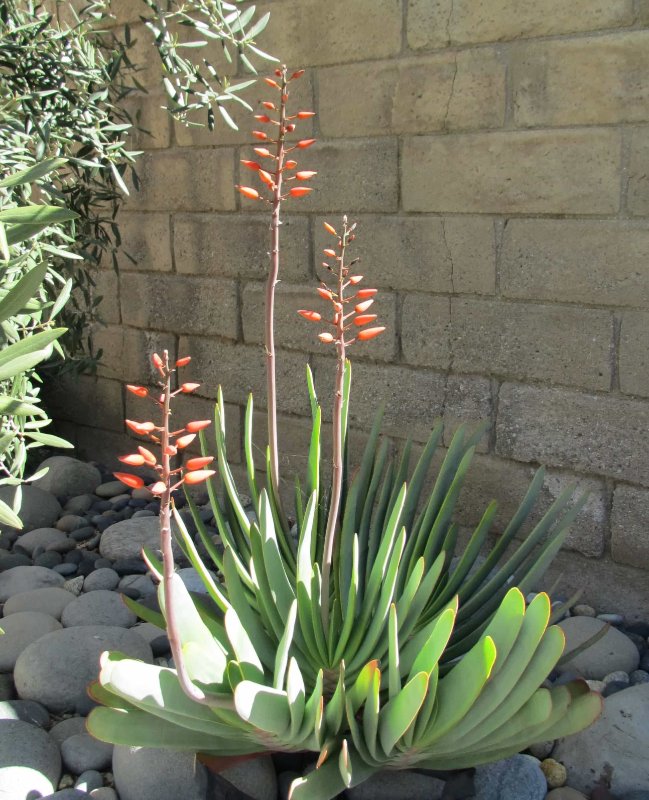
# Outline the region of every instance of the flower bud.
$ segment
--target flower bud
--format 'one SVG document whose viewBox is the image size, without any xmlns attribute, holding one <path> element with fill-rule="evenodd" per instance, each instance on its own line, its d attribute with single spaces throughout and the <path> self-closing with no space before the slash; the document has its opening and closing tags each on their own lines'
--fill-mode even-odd
<svg viewBox="0 0 649 800">
<path fill-rule="evenodd" d="M 286 132 L 288 133 L 292 133 L 295 129 L 296 127 L 294 123 L 288 123 L 285 128 Z"/>
<path fill-rule="evenodd" d="M 251 160 L 247 160 L 241 159 L 240 162 L 241 163 L 248 168 L 254 171 L 261 169 L 260 164 L 256 162 Z"/>
<path fill-rule="evenodd" d="M 252 136 L 258 139 L 263 141 L 268 139 L 268 135 L 265 133 L 266 132 L 253 130 L 252 132 Z"/>
<path fill-rule="evenodd" d="M 268 77 L 264 77 L 264 81 L 270 86 L 273 88 L 280 89 L 280 87 L 278 83 L 274 80 L 273 79 Z"/>
<path fill-rule="evenodd" d="M 260 147 L 257 147 L 253 148 L 254 152 L 261 157 L 273 157 L 271 153 L 267 148 Z"/>
<path fill-rule="evenodd" d="M 211 424 L 211 420 L 196 420 L 188 422 L 185 428 L 190 433 L 195 433 L 206 428 Z"/>
<path fill-rule="evenodd" d="M 149 421 L 141 423 L 139 422 L 126 419 L 125 423 L 131 430 L 140 435 L 145 435 L 151 433 L 155 428 L 154 423 Z"/>
<path fill-rule="evenodd" d="M 150 492 L 155 495 L 159 495 L 163 494 L 166 488 L 165 483 L 161 481 L 158 481 L 148 487 Z"/>
<path fill-rule="evenodd" d="M 163 360 L 162 359 L 158 353 L 153 353 L 152 357 L 151 358 L 153 364 L 157 369 L 162 370 L 164 366 Z"/>
<path fill-rule="evenodd" d="M 307 139 L 301 140 L 297 142 L 296 147 L 301 149 L 305 149 L 311 146 L 317 140 L 314 138 L 310 138 L 312 139 Z"/>
<path fill-rule="evenodd" d="M 258 173 L 261 181 L 271 187 L 274 187 L 274 181 L 272 175 L 266 171 L 261 168 Z"/>
<path fill-rule="evenodd" d="M 317 290 L 318 294 L 324 299 L 328 300 L 332 300 L 333 299 L 333 295 L 331 291 L 322 287 L 318 287 Z"/>
<path fill-rule="evenodd" d="M 297 313 L 307 320 L 314 322 L 319 322 L 321 319 L 321 314 L 317 312 L 308 310 L 298 310 Z"/>
<path fill-rule="evenodd" d="M 355 311 L 359 314 L 364 313 L 374 302 L 371 298 L 360 303 L 355 306 Z"/>
<path fill-rule="evenodd" d="M 126 485 L 132 488 L 141 488 L 144 484 L 143 479 L 137 476 L 126 473 L 114 472 L 113 474 L 115 478 Z"/>
<path fill-rule="evenodd" d="M 198 457 L 190 459 L 185 463 L 185 468 L 188 470 L 197 470 L 203 468 L 212 462 L 215 458 L 211 457 Z"/>
<path fill-rule="evenodd" d="M 176 441 L 175 445 L 177 449 L 182 449 L 186 447 L 193 442 L 196 437 L 196 434 L 187 434 L 179 437 Z"/>
<path fill-rule="evenodd" d="M 259 193 L 256 189 L 249 187 L 241 186 L 237 186 L 240 193 L 245 197 L 249 199 L 259 199 L 260 197 Z"/>
<path fill-rule="evenodd" d="M 382 333 L 385 329 L 385 327 L 373 327 L 375 328 L 370 328 L 359 331 L 356 338 L 361 341 L 366 341 L 376 337 Z"/>
<path fill-rule="evenodd" d="M 363 280 L 363 276 L 361 275 L 353 275 L 348 278 L 348 280 L 351 285 L 355 285 L 359 283 Z"/>
<path fill-rule="evenodd" d="M 296 179 L 301 181 L 304 180 L 308 180 L 318 173 L 315 171 L 300 171 L 296 173 Z"/>
<path fill-rule="evenodd" d="M 148 449 L 138 445 L 138 451 L 143 458 L 146 465 L 149 466 L 155 466 L 157 462 L 156 456 L 150 451 Z"/>
<path fill-rule="evenodd" d="M 294 187 L 290 189 L 289 194 L 293 197 L 302 197 L 307 195 L 313 191 L 313 189 L 308 187 Z"/>
<path fill-rule="evenodd" d="M 284 167 L 287 169 L 294 169 L 297 165 L 297 161 L 289 159 L 285 161 Z"/>
<path fill-rule="evenodd" d="M 289 80 L 297 79 L 304 75 L 305 71 L 304 69 L 299 69 L 292 74 Z"/>
<path fill-rule="evenodd" d="M 376 295 L 378 290 L 373 288 L 367 288 L 363 289 L 357 290 L 356 297 L 360 299 L 365 299 Z"/>
<path fill-rule="evenodd" d="M 333 249 L 329 248 L 323 250 L 324 254 L 328 256 L 329 257 L 335 258 L 337 254 L 336 253 Z"/>
<path fill-rule="evenodd" d="M 258 121 L 264 123 L 270 123 L 271 121 L 270 117 L 268 115 L 264 114 L 260 114 L 253 117 Z"/>
<path fill-rule="evenodd" d="M 127 390 L 139 397 L 143 398 L 148 395 L 148 390 L 144 387 L 136 385 L 126 385 Z"/>
<path fill-rule="evenodd" d="M 336 232 L 335 228 L 328 223 L 327 222 L 323 222 L 324 227 L 327 231 L 333 235 L 337 236 L 337 232 Z"/>
<path fill-rule="evenodd" d="M 177 447 L 173 445 L 167 445 L 164 450 L 164 455 L 172 457 L 176 455 L 177 453 Z"/>
<path fill-rule="evenodd" d="M 276 110 L 275 104 L 269 101 L 263 101 L 262 104 L 263 107 L 269 110 Z"/>
<path fill-rule="evenodd" d="M 200 483 L 204 481 L 215 474 L 215 470 L 196 470 L 185 474 L 183 479 L 184 483 L 191 485 Z"/>
<path fill-rule="evenodd" d="M 191 356 L 186 356 L 179 359 L 175 362 L 175 366 L 179 368 L 188 365 L 191 361 Z"/>
<path fill-rule="evenodd" d="M 311 111 L 298 111 L 296 115 L 298 119 L 306 119 L 315 116 L 315 112 Z"/>
<path fill-rule="evenodd" d="M 119 456 L 118 459 L 121 462 L 126 464 L 130 466 L 140 466 L 144 465 L 145 461 L 144 457 L 140 454 L 134 454 L 136 453 L 123 456 Z"/>
<path fill-rule="evenodd" d="M 354 324 L 359 327 L 373 321 L 377 318 L 377 314 L 368 314 L 364 315 L 360 315 L 354 318 Z"/>
<path fill-rule="evenodd" d="M 318 335 L 319 340 L 323 343 L 331 343 L 335 340 L 332 334 L 328 332 L 323 332 Z"/>
<path fill-rule="evenodd" d="M 180 388 L 181 392 L 186 393 L 190 393 L 196 390 L 200 385 L 200 383 L 187 382 L 187 383 L 182 384 Z"/>
</svg>

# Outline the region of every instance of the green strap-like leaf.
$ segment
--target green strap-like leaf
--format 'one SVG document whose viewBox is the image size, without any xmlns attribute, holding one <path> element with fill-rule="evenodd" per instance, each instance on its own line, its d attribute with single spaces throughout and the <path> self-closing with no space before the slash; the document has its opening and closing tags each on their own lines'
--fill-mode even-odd
<svg viewBox="0 0 649 800">
<path fill-rule="evenodd" d="M 379 735 L 382 748 L 387 757 L 391 754 L 395 745 L 404 735 L 414 722 L 421 708 L 427 693 L 429 681 L 427 673 L 421 672 L 414 675 L 403 688 L 380 712 L 379 729 Z"/>
</svg>

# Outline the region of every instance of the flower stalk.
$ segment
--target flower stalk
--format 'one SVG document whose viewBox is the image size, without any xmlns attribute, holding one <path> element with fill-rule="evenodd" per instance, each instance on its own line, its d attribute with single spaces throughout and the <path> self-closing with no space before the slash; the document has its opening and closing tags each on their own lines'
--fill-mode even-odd
<svg viewBox="0 0 649 800">
<path fill-rule="evenodd" d="M 270 125 L 276 128 L 276 138 L 261 130 L 252 131 L 254 138 L 269 145 L 275 145 L 274 153 L 266 146 L 255 146 L 254 151 L 258 157 L 274 162 L 268 169 L 264 169 L 259 161 L 241 160 L 243 165 L 255 172 L 263 185 L 262 190 L 270 191 L 270 197 L 264 197 L 257 188 L 245 186 L 237 186 L 240 193 L 249 200 L 261 200 L 270 204 L 272 209 L 270 230 L 271 234 L 270 265 L 266 287 L 265 304 L 265 349 L 267 384 L 267 417 L 270 472 L 270 483 L 284 522 L 286 518 L 281 505 L 277 410 L 276 357 L 274 327 L 275 296 L 280 267 L 280 234 L 282 202 L 288 198 L 299 198 L 307 196 L 313 189 L 306 186 L 292 186 L 284 193 L 284 183 L 308 180 L 316 175 L 316 171 L 301 171 L 291 175 L 298 165 L 295 160 L 286 158 L 287 154 L 297 149 L 305 149 L 314 143 L 316 139 L 302 139 L 292 146 L 287 145 L 287 136 L 295 131 L 297 122 L 314 116 L 313 111 L 299 111 L 292 115 L 288 115 L 289 84 L 302 76 L 305 70 L 299 70 L 288 76 L 286 65 L 275 71 L 275 78 L 266 77 L 265 82 L 279 93 L 279 105 L 267 100 L 262 104 L 265 110 L 279 115 L 273 119 L 268 113 L 256 114 L 256 120 L 263 125 Z"/>
<path fill-rule="evenodd" d="M 146 387 L 130 385 L 126 388 L 137 397 L 151 399 L 158 408 L 161 418 L 159 426 L 150 421 L 142 422 L 126 420 L 127 426 L 136 433 L 147 437 L 160 448 L 160 460 L 147 448 L 139 446 L 138 452 L 121 456 L 119 460 L 130 466 L 146 466 L 154 469 L 159 479 L 148 487 L 152 493 L 160 498 L 159 522 L 163 570 L 162 578 L 167 631 L 171 652 L 175 662 L 179 681 L 184 692 L 196 702 L 207 704 L 207 699 L 204 693 L 193 684 L 188 674 L 183 654 L 176 611 L 177 606 L 174 583 L 175 566 L 172 542 L 171 519 L 173 503 L 172 492 L 183 484 L 191 485 L 199 483 L 214 475 L 216 471 L 204 468 L 214 459 L 210 457 L 189 459 L 184 467 L 172 468 L 172 458 L 194 441 L 197 432 L 210 424 L 209 420 L 197 420 L 189 422 L 184 428 L 174 431 L 170 431 L 171 401 L 174 396 L 193 392 L 200 384 L 186 382 L 173 392 L 171 385 L 172 377 L 178 368 L 189 364 L 190 357 L 181 358 L 171 368 L 168 351 L 164 350 L 162 357 L 155 352 L 152 357 L 152 363 L 162 377 L 158 384 L 161 391 L 160 397 L 152 397 Z M 144 479 L 134 474 L 117 472 L 114 476 L 133 489 L 144 486 Z"/>
<path fill-rule="evenodd" d="M 334 555 L 336 536 L 340 526 L 340 509 L 343 481 L 343 411 L 345 368 L 347 347 L 358 341 L 365 341 L 374 338 L 384 331 L 384 327 L 362 328 L 366 324 L 375 320 L 377 315 L 364 313 L 373 303 L 377 289 L 359 289 L 352 295 L 346 298 L 345 291 L 361 282 L 364 276 L 348 274 L 357 260 L 346 263 L 346 250 L 355 237 L 356 224 L 348 225 L 347 217 L 343 216 L 340 236 L 331 224 L 324 222 L 325 230 L 337 238 L 337 248 L 324 248 L 324 255 L 335 262 L 333 266 L 327 260 L 322 266 L 334 276 L 335 284 L 332 288 L 323 280 L 317 291 L 321 298 L 330 302 L 332 306 L 332 319 L 324 320 L 334 331 L 322 331 L 318 337 L 323 344 L 334 344 L 336 349 L 336 372 L 333 403 L 332 489 L 324 542 L 321 587 L 322 626 L 327 629 L 329 617 L 331 573 Z M 303 309 L 297 312 L 308 321 L 321 322 L 323 317 L 319 312 Z M 353 311 L 345 313 L 345 305 L 357 301 Z M 346 334 L 355 328 L 361 328 L 350 339 L 346 339 Z"/>
</svg>

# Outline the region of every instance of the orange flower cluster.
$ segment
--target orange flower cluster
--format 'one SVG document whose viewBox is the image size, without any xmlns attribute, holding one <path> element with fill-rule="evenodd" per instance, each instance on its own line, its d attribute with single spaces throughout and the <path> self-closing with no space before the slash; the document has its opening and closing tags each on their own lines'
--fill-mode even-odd
<svg viewBox="0 0 649 800">
<path fill-rule="evenodd" d="M 168 426 L 170 399 L 181 393 L 191 393 L 199 387 L 198 383 L 183 383 L 176 391 L 170 391 L 170 376 L 179 368 L 186 366 L 192 360 L 189 356 L 178 359 L 172 368 L 169 364 L 168 355 L 165 350 L 164 358 L 154 352 L 151 361 L 164 380 L 159 384 L 163 391 L 159 396 L 153 397 L 145 386 L 127 385 L 127 390 L 140 398 L 150 398 L 162 412 L 163 424 L 157 425 L 151 421 L 140 422 L 126 419 L 125 423 L 129 429 L 140 436 L 146 437 L 161 447 L 161 461 L 148 449 L 139 445 L 136 452 L 119 457 L 120 462 L 132 467 L 147 466 L 158 472 L 159 479 L 147 488 L 155 495 L 161 495 L 166 491 L 172 491 L 184 483 L 190 485 L 199 483 L 214 475 L 216 471 L 205 468 L 213 461 L 213 457 L 200 457 L 189 459 L 182 467 L 171 470 L 168 460 L 194 441 L 197 433 L 210 425 L 210 420 L 196 420 L 188 422 L 185 427 L 174 431 L 169 431 Z M 141 477 L 129 473 L 115 472 L 114 476 L 123 483 L 132 488 L 141 488 L 145 482 Z"/>
<path fill-rule="evenodd" d="M 310 147 L 316 140 L 312 138 L 301 139 L 291 146 L 286 146 L 285 141 L 286 136 L 294 132 L 298 121 L 308 119 L 314 116 L 315 112 L 302 110 L 290 115 L 285 112 L 288 99 L 288 84 L 304 75 L 304 70 L 298 70 L 287 77 L 286 68 L 275 70 L 278 81 L 273 78 L 264 78 L 265 82 L 280 93 L 280 100 L 278 105 L 271 101 L 264 101 L 262 105 L 266 111 L 275 112 L 275 117 L 262 113 L 255 115 L 255 119 L 263 125 L 274 126 L 275 130 L 268 133 L 262 130 L 252 130 L 252 136 L 259 141 L 275 146 L 273 152 L 267 147 L 254 147 L 255 154 L 262 159 L 267 159 L 270 165 L 266 170 L 259 161 L 242 159 L 241 163 L 247 168 L 256 173 L 263 186 L 283 200 L 289 197 L 301 198 L 313 192 L 311 187 L 300 185 L 290 186 L 286 192 L 282 194 L 282 183 L 309 181 L 317 171 L 305 170 L 294 172 L 297 167 L 297 161 L 285 158 L 286 154 L 297 149 L 301 150 Z M 263 197 L 259 190 L 251 186 L 237 185 L 239 191 L 246 199 L 273 201 Z"/>
<path fill-rule="evenodd" d="M 354 238 L 355 223 L 348 229 L 345 217 L 343 223 L 343 232 L 339 235 L 335 228 L 327 222 L 323 223 L 326 231 L 338 239 L 337 248 L 326 248 L 322 251 L 328 259 L 334 259 L 335 267 L 327 261 L 321 265 L 337 277 L 337 288 L 330 288 L 324 281 L 317 290 L 319 296 L 332 303 L 333 311 L 332 318 L 323 321 L 335 329 L 335 334 L 325 330 L 317 337 L 324 344 L 341 343 L 346 347 L 357 341 L 368 341 L 379 335 L 386 329 L 382 326 L 363 327 L 377 319 L 377 314 L 366 313 L 373 304 L 377 289 L 371 288 L 357 289 L 353 295 L 345 297 L 344 292 L 349 286 L 354 287 L 363 280 L 363 275 L 349 275 L 350 268 L 355 262 L 345 265 L 345 250 Z M 304 318 L 312 322 L 323 322 L 322 315 L 316 311 L 302 309 L 297 312 Z M 346 332 L 359 328 L 354 337 L 348 340 L 344 338 Z M 353 309 L 345 314 L 345 305 L 354 303 Z"/>
</svg>

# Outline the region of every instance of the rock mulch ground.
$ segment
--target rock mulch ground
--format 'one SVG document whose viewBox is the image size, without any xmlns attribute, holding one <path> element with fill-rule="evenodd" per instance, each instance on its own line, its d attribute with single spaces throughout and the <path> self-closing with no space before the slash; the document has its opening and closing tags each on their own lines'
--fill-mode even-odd
<svg viewBox="0 0 649 800">
<path fill-rule="evenodd" d="M 170 655 L 165 631 L 138 621 L 119 596 L 125 595 L 156 608 L 155 586 L 139 554 L 143 544 L 158 549 L 158 503 L 146 489 L 128 490 L 100 467 L 61 455 L 47 460 L 48 475 L 36 485 L 23 487 L 23 531 L 4 530 L 0 535 L 0 625 L 5 632 L 0 644 L 0 796 L 12 800 L 31 798 L 91 798 L 102 800 L 284 800 L 293 777 L 310 766 L 310 754 L 284 754 L 245 762 L 216 777 L 187 754 L 107 745 L 90 737 L 83 722 L 92 705 L 85 688 L 97 673 L 100 652 L 114 648 L 147 662 L 166 663 Z M 530 752 L 493 764 L 451 774 L 433 774 L 421 771 L 382 774 L 345 793 L 347 800 L 615 800 L 649 800 L 649 622 L 628 623 L 608 608 L 605 614 L 583 604 L 561 621 L 569 651 L 608 625 L 608 629 L 598 642 L 557 669 L 550 679 L 559 683 L 581 676 L 606 698 L 604 715 L 591 728 L 569 739 L 536 744 Z M 202 589 L 194 571 L 181 563 L 181 576 L 191 590 Z M 200 510 L 211 536 L 219 538 L 208 505 Z M 11 502 L 13 489 L 0 486 L 0 498 Z"/>
</svg>

